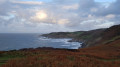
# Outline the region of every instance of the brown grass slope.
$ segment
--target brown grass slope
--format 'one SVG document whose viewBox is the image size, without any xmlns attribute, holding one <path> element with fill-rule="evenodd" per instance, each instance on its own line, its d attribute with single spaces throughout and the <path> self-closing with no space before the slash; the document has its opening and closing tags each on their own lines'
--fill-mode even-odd
<svg viewBox="0 0 120 67">
<path fill-rule="evenodd" d="M 100 40 L 98 40 L 97 44 L 100 44 L 97 46 L 91 47 L 79 49 L 77 50 L 60 49 L 52 49 L 54 48 L 49 49 L 45 48 L 41 49 L 42 48 L 36 49 L 32 49 L 22 50 L 16 51 L 0 52 L 0 62 L 4 59 L 1 59 L 2 58 L 8 57 L 13 59 L 8 59 L 5 63 L 0 66 L 3 67 L 120 67 L 120 36 L 119 38 L 120 32 L 120 25 L 116 25 L 109 28 L 102 32 L 99 36 L 102 36 Z"/>
<path fill-rule="evenodd" d="M 16 51 L 4 52 L 0 53 L 2 54 L 6 53 L 10 55 L 11 54 L 15 54 L 13 55 L 18 54 L 24 56 L 20 58 L 16 58 L 10 59 L 10 60 L 5 63 L 7 64 L 3 64 L 2 67 L 120 67 L 120 39 L 116 40 L 115 41 L 108 44 L 104 44 L 99 46 L 87 48 L 83 48 L 78 50 L 56 49 L 36 49 L 26 50 Z"/>
</svg>

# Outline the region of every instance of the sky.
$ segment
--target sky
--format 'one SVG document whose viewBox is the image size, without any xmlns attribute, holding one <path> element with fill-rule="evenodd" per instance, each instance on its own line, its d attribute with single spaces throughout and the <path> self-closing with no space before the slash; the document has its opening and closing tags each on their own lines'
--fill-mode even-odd
<svg viewBox="0 0 120 67">
<path fill-rule="evenodd" d="M 114 25 L 120 24 L 120 6 L 120 0 L 0 0 L 0 33 L 41 33 L 60 32 L 67 32 L 80 31 L 84 31 L 96 29 L 103 28 L 107 28 Z"/>
</svg>

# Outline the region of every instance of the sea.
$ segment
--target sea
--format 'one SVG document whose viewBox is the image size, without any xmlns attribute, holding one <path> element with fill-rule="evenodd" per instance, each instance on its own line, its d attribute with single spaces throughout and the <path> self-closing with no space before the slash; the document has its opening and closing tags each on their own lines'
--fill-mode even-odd
<svg viewBox="0 0 120 67">
<path fill-rule="evenodd" d="M 73 49 L 79 49 L 77 48 L 81 47 L 81 43 L 77 42 L 67 42 L 72 39 L 70 38 L 59 38 L 57 39 L 47 38 L 39 35 L 43 35 L 41 34 L 26 33 L 22 34 L 24 33 L 0 33 L 0 51 L 3 51 L 16 50 L 27 48 L 31 48 L 46 47 L 58 48 Z"/>
</svg>

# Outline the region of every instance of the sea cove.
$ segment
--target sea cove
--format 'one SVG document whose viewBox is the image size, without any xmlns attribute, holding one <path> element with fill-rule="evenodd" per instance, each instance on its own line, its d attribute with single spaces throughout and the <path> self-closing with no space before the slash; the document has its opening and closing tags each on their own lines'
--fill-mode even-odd
<svg viewBox="0 0 120 67">
<path fill-rule="evenodd" d="M 6 50 L 4 51 L 9 50 L 16 50 L 26 48 L 31 48 L 46 47 L 59 48 L 74 49 L 78 49 L 81 45 L 80 44 L 82 43 L 76 42 L 67 42 L 72 39 L 68 38 L 61 38 L 57 39 L 56 37 L 56 39 L 48 38 L 42 36 L 38 36 L 41 34 L 0 34 L 0 50 Z"/>
</svg>

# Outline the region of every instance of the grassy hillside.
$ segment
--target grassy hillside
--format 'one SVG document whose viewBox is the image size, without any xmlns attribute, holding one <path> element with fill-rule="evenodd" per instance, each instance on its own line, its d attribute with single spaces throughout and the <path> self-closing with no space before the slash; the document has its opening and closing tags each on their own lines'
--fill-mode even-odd
<svg viewBox="0 0 120 67">
<path fill-rule="evenodd" d="M 99 46 L 89 48 L 85 48 L 77 50 L 58 49 L 52 49 L 54 48 L 49 49 L 45 48 L 33 49 L 22 50 L 16 51 L 0 52 L 0 63 L 1 67 L 120 67 L 120 38 L 119 40 L 115 40 L 115 41 L 108 44 L 103 44 Z"/>
<path fill-rule="evenodd" d="M 105 29 L 99 29 L 88 31 L 84 31 L 70 32 L 57 32 L 48 34 L 44 34 L 43 36 L 51 38 L 72 38 L 72 40 L 71 41 L 84 42 L 82 45 L 82 47 L 87 47 L 96 46 L 107 42 L 111 40 L 115 40 L 113 39 L 118 38 L 120 37 L 120 25 L 116 25 L 109 28 Z"/>
<path fill-rule="evenodd" d="M 82 48 L 77 50 L 61 49 L 47 48 L 25 49 L 20 50 L 16 51 L 15 50 L 11 51 L 1 51 L 0 54 L 0 66 L 3 67 L 120 67 L 120 25 L 116 25 L 106 29 L 101 29 L 89 31 L 70 32 L 63 32 L 57 33 L 45 34 L 44 36 L 48 37 L 57 38 L 66 38 L 68 37 L 73 38 L 73 41 L 85 41 L 86 44 L 90 44 L 86 46 L 95 46 L 93 47 Z"/>
<path fill-rule="evenodd" d="M 45 34 L 41 35 L 49 38 L 71 38 L 73 39 L 69 42 L 73 41 L 77 42 L 75 41 L 80 42 L 84 42 L 84 45 L 81 47 L 87 47 L 95 45 L 96 42 L 100 40 L 101 40 L 102 36 L 101 34 L 107 29 L 96 29 L 98 30 L 84 31 L 70 32 L 54 32 L 49 34 Z"/>
<path fill-rule="evenodd" d="M 76 37 L 85 32 L 86 31 L 78 31 L 76 32 L 55 32 L 47 34 L 46 34 L 41 35 L 49 38 L 72 38 Z"/>
</svg>

